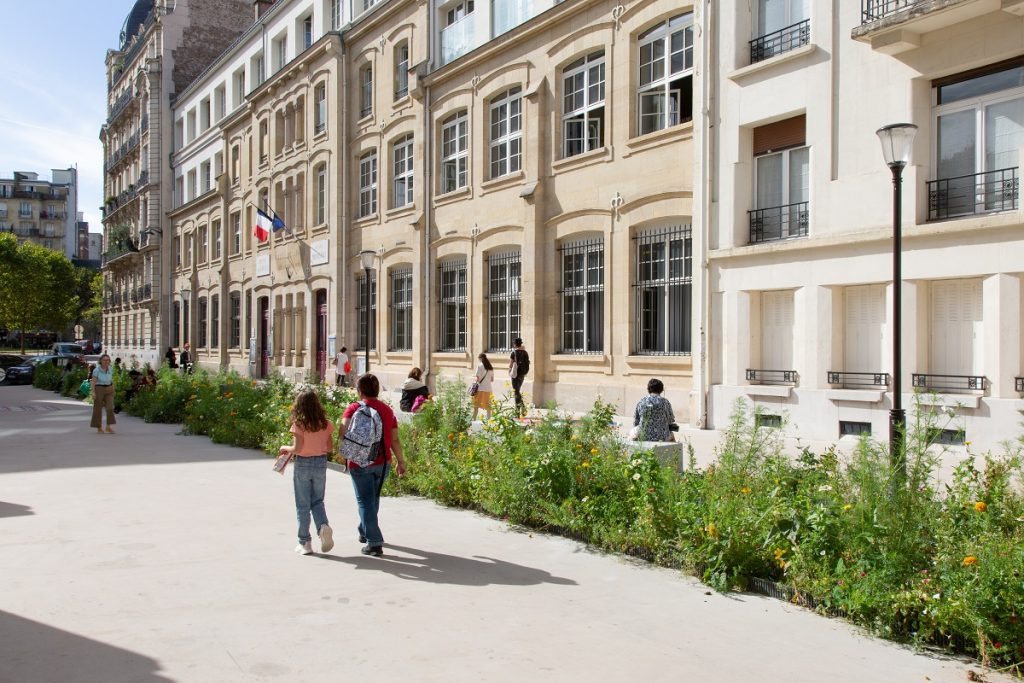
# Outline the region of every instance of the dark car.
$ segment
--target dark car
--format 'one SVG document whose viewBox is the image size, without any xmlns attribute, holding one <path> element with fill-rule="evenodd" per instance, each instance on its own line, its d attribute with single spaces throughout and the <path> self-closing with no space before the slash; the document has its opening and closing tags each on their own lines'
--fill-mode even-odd
<svg viewBox="0 0 1024 683">
<path fill-rule="evenodd" d="M 73 357 L 50 355 L 41 355 L 28 358 L 23 363 L 11 367 L 6 370 L 6 381 L 11 384 L 31 384 L 33 380 L 35 368 L 39 365 L 49 362 L 59 367 L 63 367 L 73 361 Z"/>
<path fill-rule="evenodd" d="M 14 366 L 22 364 L 25 360 L 25 358 L 21 356 L 13 354 L 0 354 L 0 383 L 4 380 L 7 369 Z"/>
<path fill-rule="evenodd" d="M 58 342 L 51 345 L 50 350 L 50 354 L 64 356 L 75 356 L 84 355 L 85 351 L 83 347 L 77 343 L 63 342 Z"/>
</svg>

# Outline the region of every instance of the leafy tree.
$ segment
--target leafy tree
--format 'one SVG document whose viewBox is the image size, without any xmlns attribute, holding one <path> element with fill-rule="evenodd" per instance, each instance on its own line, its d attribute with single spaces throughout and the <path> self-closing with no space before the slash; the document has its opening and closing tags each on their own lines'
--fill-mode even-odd
<svg viewBox="0 0 1024 683">
<path fill-rule="evenodd" d="M 0 234 L 0 326 L 21 330 L 21 349 L 24 354 L 24 331 L 38 329 L 60 329 L 74 318 L 80 298 L 77 288 L 74 268 L 69 259 L 61 253 L 27 242 L 20 244 L 12 233 Z"/>
</svg>

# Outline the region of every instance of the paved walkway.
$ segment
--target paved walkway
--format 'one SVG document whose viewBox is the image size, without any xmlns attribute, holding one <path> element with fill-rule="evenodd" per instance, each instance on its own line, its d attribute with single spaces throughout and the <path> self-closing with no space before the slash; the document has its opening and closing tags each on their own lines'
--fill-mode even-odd
<svg viewBox="0 0 1024 683">
<path fill-rule="evenodd" d="M 0 386 L 0 681 L 323 681 L 327 680 L 476 681 L 872 681 L 964 681 L 974 665 L 925 655 L 864 636 L 852 627 L 781 602 L 752 595 L 718 595 L 678 573 L 595 552 L 568 540 L 512 530 L 498 521 L 413 498 L 384 500 L 381 521 L 389 542 L 384 559 L 362 557 L 354 534 L 355 512 L 350 486 L 343 473 L 329 472 L 327 505 L 338 543 L 330 556 L 296 556 L 290 481 L 270 471 L 271 460 L 256 452 L 211 444 L 207 438 L 176 435 L 176 426 L 152 425 L 121 415 L 116 436 L 98 435 L 88 429 L 88 406 L 27 387 Z"/>
</svg>

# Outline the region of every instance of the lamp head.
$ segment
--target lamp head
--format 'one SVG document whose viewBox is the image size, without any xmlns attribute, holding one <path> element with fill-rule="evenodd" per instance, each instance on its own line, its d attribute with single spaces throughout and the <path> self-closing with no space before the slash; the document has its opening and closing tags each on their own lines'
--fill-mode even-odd
<svg viewBox="0 0 1024 683">
<path fill-rule="evenodd" d="M 373 267 L 376 256 L 375 252 L 371 250 L 364 250 L 359 253 L 362 268 L 367 271 Z"/>
<path fill-rule="evenodd" d="M 890 168 L 899 167 L 905 167 L 909 162 L 915 136 L 919 127 L 914 124 L 904 123 L 886 125 L 876 131 L 881 143 L 883 155 L 885 162 Z"/>
<path fill-rule="evenodd" d="M 185 299 L 189 299 L 191 293 L 191 289 L 184 288 L 179 291 L 184 300 Z"/>
</svg>

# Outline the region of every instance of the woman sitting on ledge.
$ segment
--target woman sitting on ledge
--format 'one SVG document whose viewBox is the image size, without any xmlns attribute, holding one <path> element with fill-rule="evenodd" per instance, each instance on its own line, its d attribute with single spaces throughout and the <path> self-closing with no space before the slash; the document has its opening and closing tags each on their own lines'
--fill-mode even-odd
<svg viewBox="0 0 1024 683">
<path fill-rule="evenodd" d="M 637 403 L 634 414 L 634 426 L 630 433 L 631 440 L 658 442 L 671 442 L 675 440 L 670 426 L 676 423 L 670 402 L 661 395 L 664 390 L 664 384 L 658 379 L 654 378 L 649 381 L 647 387 L 649 394 Z"/>
</svg>

